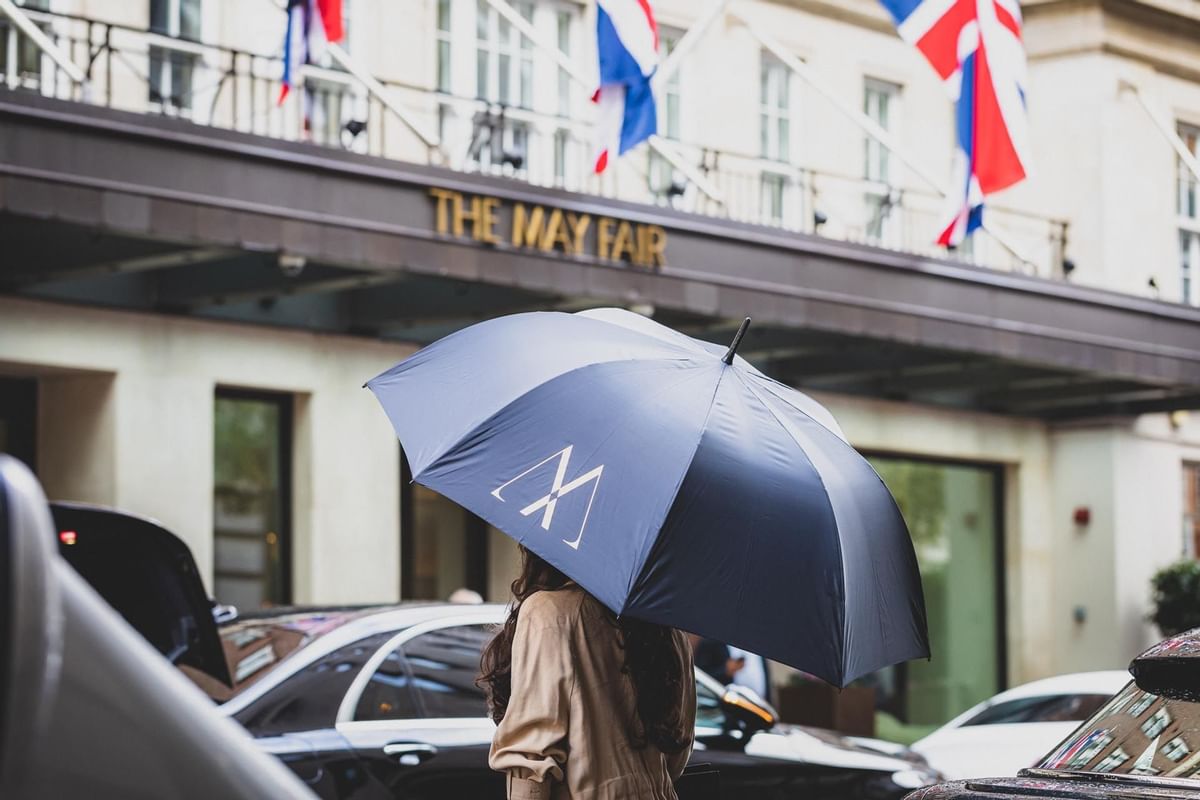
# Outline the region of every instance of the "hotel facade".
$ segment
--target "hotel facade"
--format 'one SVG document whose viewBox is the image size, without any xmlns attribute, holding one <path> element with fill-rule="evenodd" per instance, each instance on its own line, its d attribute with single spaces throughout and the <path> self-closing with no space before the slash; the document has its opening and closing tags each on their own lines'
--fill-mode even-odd
<svg viewBox="0 0 1200 800">
<path fill-rule="evenodd" d="M 1120 667 L 1159 635 L 1146 619 L 1154 570 L 1200 553 L 1200 392 L 1200 200 L 1182 154 L 1200 149 L 1200 8 L 1180 3 L 1037 0 L 1024 4 L 1034 162 L 1031 178 L 988 205 L 988 228 L 953 253 L 933 247 L 953 151 L 952 107 L 940 82 L 872 0 L 656 2 L 664 69 L 658 84 L 660 136 L 597 178 L 590 171 L 592 5 L 564 0 L 347 0 L 346 47 L 304 73 L 305 87 L 279 105 L 284 13 L 270 0 L 24 0 L 25 16 L 55 44 L 43 51 L 11 20 L 0 26 L 0 447 L 30 462 L 52 498 L 98 502 L 158 518 L 190 545 L 216 598 L 237 605 L 374 602 L 443 597 L 463 586 L 502 601 L 517 565 L 514 545 L 480 520 L 410 481 L 398 442 L 363 382 L 430 341 L 480 319 L 522 311 L 621 305 L 699 337 L 726 343 L 745 315 L 755 321 L 739 351 L 759 368 L 823 401 L 893 489 L 909 523 L 924 577 L 935 659 L 879 676 L 883 704 L 914 723 L 938 723 L 1005 686 L 1060 672 Z M 897 142 L 893 152 L 863 132 L 865 116 Z"/>
</svg>

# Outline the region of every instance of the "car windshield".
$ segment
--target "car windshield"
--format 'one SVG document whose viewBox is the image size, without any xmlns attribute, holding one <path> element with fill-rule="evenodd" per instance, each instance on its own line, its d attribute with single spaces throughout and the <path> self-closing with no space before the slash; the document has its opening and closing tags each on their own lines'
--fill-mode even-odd
<svg viewBox="0 0 1200 800">
<path fill-rule="evenodd" d="M 1200 780 L 1200 703 L 1165 698 L 1143 691 L 1130 682 L 1041 761 L 1037 766 L 1042 769 L 1178 778 Z"/>
<path fill-rule="evenodd" d="M 1075 694 L 1071 695 L 1048 695 L 1020 698 L 993 704 L 961 724 L 963 727 L 985 725 L 1043 722 L 1078 722 L 1086 719 L 1100 708 L 1110 699 L 1110 695 L 1090 694 Z"/>
</svg>

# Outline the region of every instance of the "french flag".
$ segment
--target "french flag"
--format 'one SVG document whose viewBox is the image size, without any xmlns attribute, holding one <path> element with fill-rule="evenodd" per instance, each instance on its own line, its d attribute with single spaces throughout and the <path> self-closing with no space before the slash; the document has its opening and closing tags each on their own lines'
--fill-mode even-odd
<svg viewBox="0 0 1200 800">
<path fill-rule="evenodd" d="M 956 147 L 954 177 L 950 200 L 952 207 L 937 240 L 939 244 L 952 248 L 983 224 L 984 197 L 1022 181 L 1028 173 L 1030 134 L 1025 107 L 1026 61 L 1022 37 L 1022 18 L 1018 0 L 881 0 L 895 20 L 901 37 L 919 49 L 940 76 L 956 104 Z"/>
<path fill-rule="evenodd" d="M 597 48 L 599 63 L 600 86 L 593 98 L 597 105 L 597 155 L 594 167 L 595 173 L 602 173 L 608 165 L 611 157 L 620 156 L 657 132 L 657 111 L 650 80 L 658 64 L 658 31 L 649 0 L 598 0 L 597 15 Z"/>
<path fill-rule="evenodd" d="M 284 46 L 282 87 L 278 102 L 282 103 L 293 88 L 300 85 L 299 71 L 302 65 L 312 63 L 319 59 L 327 42 L 339 42 L 344 36 L 342 0 L 288 0 L 288 19 Z"/>
</svg>

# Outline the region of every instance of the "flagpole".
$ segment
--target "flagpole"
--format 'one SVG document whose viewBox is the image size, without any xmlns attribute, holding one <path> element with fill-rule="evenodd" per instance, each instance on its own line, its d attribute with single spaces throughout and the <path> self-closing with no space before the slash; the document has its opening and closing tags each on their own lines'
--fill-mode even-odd
<svg viewBox="0 0 1200 800">
<path fill-rule="evenodd" d="M 1118 90 L 1131 92 L 1151 121 L 1172 147 L 1177 155 L 1190 172 L 1194 178 L 1200 181 L 1200 164 L 1181 139 L 1172 125 L 1161 117 L 1159 113 L 1150 105 L 1136 85 L 1126 80 L 1120 80 Z"/>
<path fill-rule="evenodd" d="M 941 182 L 916 161 L 910 157 L 891 134 L 867 115 L 843 99 L 837 92 L 826 85 L 816 73 L 779 43 L 756 27 L 736 10 L 728 12 L 739 23 L 764 47 L 806 83 L 824 97 L 836 108 L 894 155 L 918 177 L 944 197 L 949 197 L 949 193 Z M 1036 264 L 1002 233 L 985 222 L 983 229 L 1000 245 L 1021 262 L 1036 269 Z"/>
<path fill-rule="evenodd" d="M 710 7 L 685 33 L 679 40 L 674 48 L 660 64 L 651 79 L 656 92 L 671 78 L 678 69 L 684 57 L 690 52 L 716 20 L 720 18 L 730 4 L 731 0 L 715 0 Z"/>
<path fill-rule="evenodd" d="M 5 16 L 44 53 L 76 84 L 80 86 L 81 92 L 88 92 L 88 80 L 84 73 L 55 42 L 51 40 L 41 28 L 30 20 L 23 10 L 10 0 L 0 0 L 0 16 Z"/>
<path fill-rule="evenodd" d="M 583 74 L 572 60 L 556 46 L 545 41 L 528 20 L 519 13 L 505 0 L 487 0 L 488 4 L 493 8 L 538 48 L 551 56 L 559 66 L 578 84 L 590 92 L 595 88 L 591 79 Z M 719 204 L 724 204 L 721 191 L 699 170 L 684 158 L 660 136 L 654 135 L 647 140 L 647 144 L 660 156 L 678 170 L 703 193 Z"/>
<path fill-rule="evenodd" d="M 389 110 L 415 135 L 430 149 L 441 149 L 440 137 L 425 130 L 423 126 L 402 107 L 393 100 L 386 88 L 372 75 L 355 61 L 344 48 L 334 42 L 328 42 L 326 49 L 332 59 L 363 85 L 383 106 Z M 288 9 L 286 0 L 268 0 L 271 4 L 286 14 Z M 12 0 L 0 0 L 0 9 L 4 3 Z"/>
</svg>

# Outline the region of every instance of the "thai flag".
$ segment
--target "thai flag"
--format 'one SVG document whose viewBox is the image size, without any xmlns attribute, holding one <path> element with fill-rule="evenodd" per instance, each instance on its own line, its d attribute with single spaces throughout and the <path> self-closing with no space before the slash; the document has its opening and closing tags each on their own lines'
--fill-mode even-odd
<svg viewBox="0 0 1200 800">
<path fill-rule="evenodd" d="M 597 15 L 597 48 L 599 59 L 599 88 L 592 99 L 598 104 L 597 125 L 597 155 L 594 168 L 596 173 L 604 172 L 612 155 L 619 156 L 654 134 L 657 127 L 656 106 L 650 80 L 658 64 L 658 35 L 656 23 L 648 0 L 598 0 Z"/>
<path fill-rule="evenodd" d="M 1026 63 L 1022 37 L 1022 18 L 1017 0 L 881 0 L 895 20 L 902 39 L 916 46 L 933 66 L 956 102 L 957 152 L 949 218 L 937 241 L 944 246 L 957 246 L 965 236 L 982 225 L 983 199 L 1026 178 L 1029 161 L 1029 131 L 1025 106 Z"/>
<path fill-rule="evenodd" d="M 319 59 L 327 43 L 340 41 L 344 35 L 342 0 L 288 0 L 288 19 L 284 46 L 282 87 L 278 102 L 282 103 L 293 87 L 300 85 L 299 70 L 303 64 L 313 63 Z"/>
</svg>

